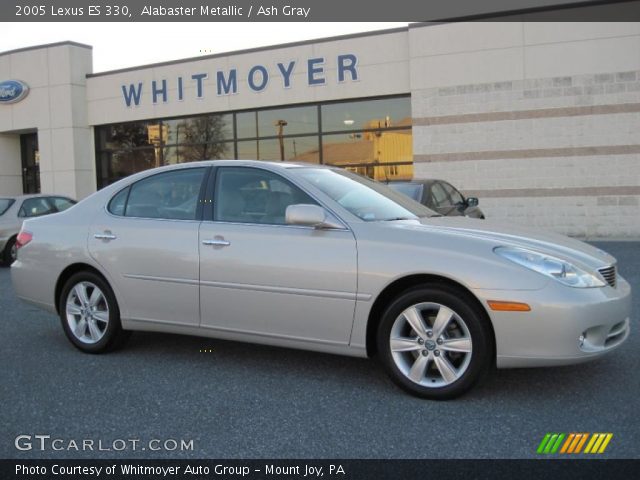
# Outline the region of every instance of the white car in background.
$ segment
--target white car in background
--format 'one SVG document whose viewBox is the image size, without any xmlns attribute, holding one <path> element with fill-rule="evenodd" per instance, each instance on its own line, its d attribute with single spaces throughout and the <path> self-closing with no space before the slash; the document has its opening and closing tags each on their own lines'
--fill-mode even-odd
<svg viewBox="0 0 640 480">
<path fill-rule="evenodd" d="M 15 260 L 17 251 L 16 244 L 16 239 L 19 232 L 25 219 L 61 212 L 69 208 L 77 202 L 70 198 L 58 195 L 32 194 L 33 195 L 11 196 L 0 196 L 0 259 L 6 265 L 11 265 Z"/>
</svg>

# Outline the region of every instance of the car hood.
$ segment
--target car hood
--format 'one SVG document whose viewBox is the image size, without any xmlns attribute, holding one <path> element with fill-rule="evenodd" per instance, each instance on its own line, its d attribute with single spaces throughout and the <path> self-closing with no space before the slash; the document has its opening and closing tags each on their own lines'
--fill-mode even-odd
<svg viewBox="0 0 640 480">
<path fill-rule="evenodd" d="M 393 222 L 397 227 L 475 238 L 487 241 L 497 246 L 514 246 L 537 251 L 596 269 L 616 263 L 615 258 L 602 250 L 575 239 L 555 233 L 489 220 L 482 220 L 463 217 L 429 217 L 418 220 L 412 220 Z"/>
</svg>

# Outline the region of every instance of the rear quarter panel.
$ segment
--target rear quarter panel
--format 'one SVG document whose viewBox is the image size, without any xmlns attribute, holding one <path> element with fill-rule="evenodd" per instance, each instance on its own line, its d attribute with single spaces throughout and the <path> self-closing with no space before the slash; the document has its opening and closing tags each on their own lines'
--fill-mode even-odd
<svg viewBox="0 0 640 480">
<path fill-rule="evenodd" d="M 55 287 L 61 273 L 69 266 L 76 263 L 86 263 L 98 268 L 87 253 L 88 212 L 75 208 L 64 212 L 27 220 L 24 222 L 23 229 L 33 234 L 33 240 L 18 251 L 18 258 L 11 268 L 11 275 L 14 288 L 18 297 L 55 313 Z"/>
</svg>

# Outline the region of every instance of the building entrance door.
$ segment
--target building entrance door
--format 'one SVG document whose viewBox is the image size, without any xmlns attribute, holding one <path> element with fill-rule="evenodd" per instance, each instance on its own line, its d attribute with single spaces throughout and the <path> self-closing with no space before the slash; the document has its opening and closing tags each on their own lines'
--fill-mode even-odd
<svg viewBox="0 0 640 480">
<path fill-rule="evenodd" d="M 40 193 L 40 182 L 39 159 L 38 140 L 37 133 L 21 134 L 22 175 L 23 185 L 23 191 L 25 194 Z"/>
</svg>

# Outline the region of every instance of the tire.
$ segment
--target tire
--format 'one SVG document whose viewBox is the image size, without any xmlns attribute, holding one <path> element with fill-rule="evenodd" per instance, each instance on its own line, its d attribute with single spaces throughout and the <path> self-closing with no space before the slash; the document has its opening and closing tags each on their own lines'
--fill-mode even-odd
<svg viewBox="0 0 640 480">
<path fill-rule="evenodd" d="M 487 316 L 468 293 L 445 285 L 423 285 L 406 291 L 397 297 L 384 312 L 377 333 L 377 348 L 384 366 L 393 381 L 399 386 L 410 393 L 419 397 L 436 400 L 452 399 L 465 393 L 487 374 L 493 364 L 494 348 L 494 338 Z"/>
<path fill-rule="evenodd" d="M 12 238 L 8 240 L 2 253 L 2 260 L 5 266 L 11 266 L 14 262 L 16 258 L 16 248 L 15 250 L 16 242 L 16 237 L 12 237 Z"/>
<path fill-rule="evenodd" d="M 131 332 L 123 330 L 121 326 L 119 308 L 114 294 L 107 282 L 100 276 L 91 272 L 80 272 L 73 275 L 64 285 L 59 300 L 59 309 L 62 326 L 67 337 L 72 344 L 81 351 L 88 353 L 103 353 L 114 350 L 124 345 Z"/>
</svg>

